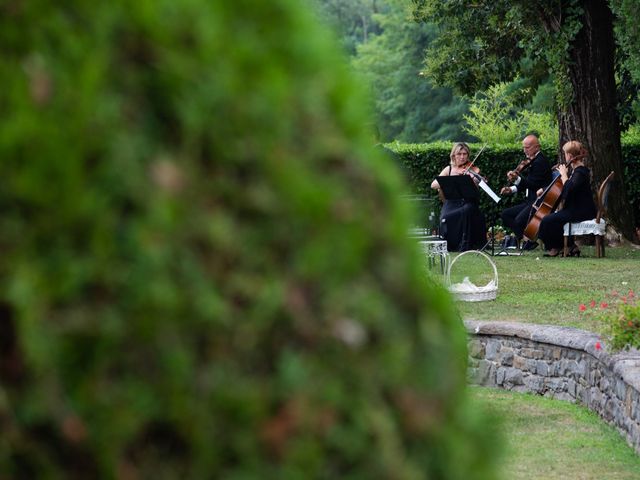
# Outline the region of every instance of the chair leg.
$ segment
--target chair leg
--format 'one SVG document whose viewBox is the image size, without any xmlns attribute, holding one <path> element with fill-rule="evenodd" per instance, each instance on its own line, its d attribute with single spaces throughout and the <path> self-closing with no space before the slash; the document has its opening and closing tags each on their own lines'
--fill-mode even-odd
<svg viewBox="0 0 640 480">
<path fill-rule="evenodd" d="M 563 252 L 564 258 L 567 258 L 568 256 L 569 251 L 568 242 L 569 236 L 564 236 L 564 247 Z"/>
<path fill-rule="evenodd" d="M 596 250 L 596 256 L 597 258 L 601 258 L 603 253 L 602 251 L 602 247 L 601 236 L 597 235 L 595 236 Z"/>
</svg>

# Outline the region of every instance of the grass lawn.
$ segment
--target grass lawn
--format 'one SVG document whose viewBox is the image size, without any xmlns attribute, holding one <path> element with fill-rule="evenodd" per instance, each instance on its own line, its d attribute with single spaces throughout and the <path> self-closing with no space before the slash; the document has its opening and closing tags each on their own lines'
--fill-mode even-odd
<svg viewBox="0 0 640 480">
<path fill-rule="evenodd" d="M 605 258 L 595 258 L 594 247 L 582 246 L 583 257 L 553 258 L 544 257 L 540 248 L 519 256 L 491 256 L 497 267 L 499 283 L 497 299 L 493 301 L 473 302 L 457 302 L 463 319 L 515 321 L 570 326 L 601 333 L 602 327 L 592 317 L 579 312 L 579 304 L 588 304 L 594 299 L 600 306 L 601 300 L 611 303 L 613 290 L 625 295 L 630 290 L 640 294 L 640 250 L 631 246 L 607 248 Z M 462 281 L 461 277 L 471 275 L 471 281 L 477 285 L 483 285 L 493 277 L 491 266 L 483 257 L 468 254 L 453 263 L 451 280 L 455 283 Z M 451 260 L 455 259 L 458 253 L 451 253 Z"/>
<path fill-rule="evenodd" d="M 501 431 L 504 443 L 500 449 L 502 456 L 500 463 L 502 479 L 599 479 L 640 479 L 640 458 L 618 432 L 585 407 L 542 397 L 486 388 L 470 387 L 471 396 L 496 417 L 496 425 Z M 612 292 L 625 295 L 631 290 L 640 296 L 640 249 L 629 246 L 606 249 L 606 258 L 596 259 L 593 247 L 583 246 L 581 258 L 548 258 L 538 249 L 520 256 L 491 256 L 497 268 L 499 284 L 497 299 L 492 301 L 456 303 L 463 319 L 509 321 L 570 326 L 603 334 L 603 325 L 591 314 L 590 301 L 595 300 L 599 311 L 602 300 L 610 304 L 614 299 Z M 453 263 L 451 279 L 453 283 L 461 282 L 466 275 L 477 285 L 483 285 L 493 278 L 493 269 L 483 256 L 467 254 Z M 580 303 L 588 306 L 586 314 L 579 311 Z M 451 260 L 455 259 L 458 253 L 451 253 Z"/>
<path fill-rule="evenodd" d="M 499 478 L 528 480 L 539 479 L 551 480 L 555 479 L 610 480 L 640 478 L 640 458 L 614 428 L 601 421 L 597 415 L 582 407 L 570 403 L 527 394 L 523 394 L 473 386 L 470 390 L 473 400 L 495 417 L 497 426 L 501 430 L 504 444 L 500 448 L 502 457 L 499 461 Z"/>
</svg>

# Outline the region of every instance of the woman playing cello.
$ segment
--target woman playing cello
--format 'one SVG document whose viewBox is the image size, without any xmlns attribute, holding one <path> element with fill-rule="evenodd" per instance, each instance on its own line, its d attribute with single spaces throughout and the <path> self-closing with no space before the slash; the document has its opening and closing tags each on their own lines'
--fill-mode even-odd
<svg viewBox="0 0 640 480">
<path fill-rule="evenodd" d="M 545 216 L 541 221 L 538 236 L 544 243 L 546 251 L 545 256 L 556 257 L 561 253 L 563 245 L 563 225 L 568 222 L 578 222 L 594 218 L 596 214 L 596 209 L 593 199 L 590 182 L 590 170 L 585 166 L 584 162 L 587 152 L 579 141 L 568 141 L 562 148 L 566 161 L 566 165 L 559 165 L 557 168 L 563 183 L 561 198 L 564 202 L 563 209 Z M 573 245 L 569 253 L 570 256 L 579 256 L 580 252 L 577 246 Z M 569 167 L 573 169 L 569 176 Z"/>
<path fill-rule="evenodd" d="M 465 251 L 470 249 L 482 247 L 486 240 L 486 226 L 484 216 L 479 208 L 478 202 L 461 199 L 444 200 L 440 220 L 440 236 L 447 241 L 447 250 L 452 251 Z M 470 150 L 466 143 L 459 142 L 454 144 L 450 154 L 450 164 L 442 170 L 439 176 L 446 176 L 470 174 L 477 184 L 479 180 L 479 167 L 472 166 L 469 160 Z M 434 189 L 440 189 L 438 181 L 434 180 L 430 186 Z"/>
</svg>

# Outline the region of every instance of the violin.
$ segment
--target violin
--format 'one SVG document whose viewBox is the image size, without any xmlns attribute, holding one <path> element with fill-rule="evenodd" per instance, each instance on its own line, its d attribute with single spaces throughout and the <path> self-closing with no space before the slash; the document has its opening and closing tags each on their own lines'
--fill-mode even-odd
<svg viewBox="0 0 640 480">
<path fill-rule="evenodd" d="M 518 176 L 530 166 L 532 159 L 526 157 L 522 159 L 513 171 L 516 177 Z M 501 189 L 502 194 L 511 194 L 510 186 L 506 186 Z M 509 179 L 512 184 L 514 180 Z M 506 174 L 509 176 L 510 171 Z M 505 192 L 506 189 L 509 192 Z"/>
<path fill-rule="evenodd" d="M 532 161 L 532 159 L 525 157 L 524 159 L 519 162 L 514 171 L 518 175 L 529 167 Z"/>
<path fill-rule="evenodd" d="M 458 166 L 458 168 L 462 168 L 465 170 L 459 175 L 467 175 L 469 172 L 478 174 L 480 170 L 479 167 L 474 166 L 472 162 L 468 161 L 466 163 Z"/>
<path fill-rule="evenodd" d="M 460 167 L 466 167 L 462 174 L 465 175 L 470 173 L 475 177 L 486 181 L 486 179 L 479 174 L 480 170 L 479 167 L 473 165 L 475 162 L 486 147 L 486 143 L 471 162 L 468 161 Z"/>
<path fill-rule="evenodd" d="M 463 173 L 463 175 L 471 175 L 475 179 L 478 181 L 475 183 L 480 183 L 480 181 L 482 181 L 487 182 L 487 178 L 480 174 L 480 168 L 472 165 L 468 167 L 467 167 Z"/>
</svg>

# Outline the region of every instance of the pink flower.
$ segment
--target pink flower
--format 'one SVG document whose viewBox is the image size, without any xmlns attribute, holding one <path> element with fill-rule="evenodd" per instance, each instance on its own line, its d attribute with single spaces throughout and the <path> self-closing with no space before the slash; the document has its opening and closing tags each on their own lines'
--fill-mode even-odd
<svg viewBox="0 0 640 480">
<path fill-rule="evenodd" d="M 622 303 L 626 304 L 627 302 L 627 298 L 626 296 L 622 296 L 621 299 Z"/>
<path fill-rule="evenodd" d="M 615 291 L 612 291 L 611 295 L 614 296 L 618 296 L 619 292 L 618 294 L 618 291 L 614 290 Z"/>
<path fill-rule="evenodd" d="M 584 304 L 580 304 L 579 309 L 579 311 L 584 311 L 586 310 L 586 306 Z"/>
<path fill-rule="evenodd" d="M 628 295 L 631 299 L 632 298 L 635 296 L 633 290 L 629 290 Z"/>
<path fill-rule="evenodd" d="M 601 350 L 602 347 L 600 342 L 598 342 L 600 341 L 596 342 L 595 347 L 596 350 Z"/>
<path fill-rule="evenodd" d="M 606 308 L 608 307 L 608 303 L 606 302 L 601 302 L 600 307 L 602 308 Z"/>
<path fill-rule="evenodd" d="M 591 309 L 592 308 L 596 306 L 596 302 L 595 300 L 591 300 L 590 305 Z"/>
</svg>

